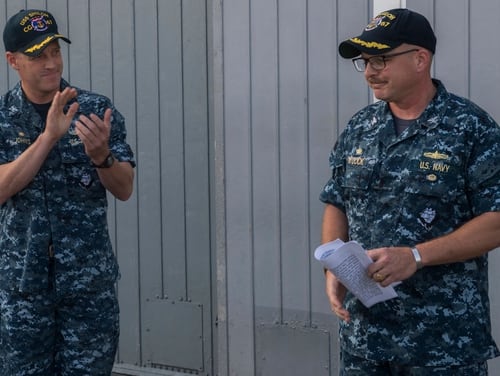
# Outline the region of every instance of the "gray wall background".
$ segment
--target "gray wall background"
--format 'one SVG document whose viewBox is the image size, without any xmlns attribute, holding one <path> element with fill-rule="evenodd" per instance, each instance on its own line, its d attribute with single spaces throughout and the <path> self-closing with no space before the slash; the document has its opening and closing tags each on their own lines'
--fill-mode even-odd
<svg viewBox="0 0 500 376">
<path fill-rule="evenodd" d="M 336 50 L 339 41 L 359 33 L 372 15 L 372 3 L 364 0 L 339 1 L 321 0 L 233 0 L 221 2 L 222 35 L 219 45 L 223 53 L 220 76 L 223 81 L 223 102 L 215 109 L 221 114 L 214 123 L 216 127 L 222 122 L 224 147 L 218 154 L 224 157 L 224 208 L 216 207 L 226 215 L 220 221 L 225 237 L 217 237 L 219 258 L 226 261 L 218 287 L 226 322 L 227 333 L 219 338 L 223 375 L 274 375 L 283 372 L 296 375 L 335 375 L 337 368 L 336 321 L 331 315 L 325 298 L 323 276 L 310 254 L 319 241 L 322 208 L 317 196 L 328 175 L 328 152 L 352 113 L 373 100 L 362 76 L 354 70 L 351 63 L 338 57 Z M 500 6 L 497 1 L 407 0 L 405 5 L 426 15 L 434 26 L 438 39 L 438 47 L 434 67 L 434 77 L 443 80 L 449 90 L 472 99 L 489 111 L 496 119 L 500 119 L 500 110 L 498 104 L 500 75 L 496 61 L 500 55 L 500 48 L 489 41 Z M 496 270 L 500 265 L 499 253 L 491 253 L 491 296 L 495 338 L 500 341 L 500 296 L 496 287 L 500 281 Z M 500 364 L 498 360 L 490 362 L 490 374 L 500 374 Z"/>
<path fill-rule="evenodd" d="M 373 99 L 360 73 L 355 72 L 351 63 L 336 56 L 337 42 L 360 31 L 373 14 L 370 0 L 6 0 L 0 4 L 0 24 L 22 7 L 47 9 L 56 15 L 61 31 L 74 42 L 64 47 L 65 77 L 74 85 L 98 91 L 111 97 L 127 119 L 128 137 L 137 157 L 136 188 L 132 199 L 124 203 L 111 200 L 110 211 L 111 233 L 123 275 L 119 285 L 121 309 L 121 337 L 115 372 L 132 375 L 278 375 L 335 375 L 337 371 L 337 323 L 327 305 L 321 268 L 312 260 L 312 250 L 318 245 L 322 208 L 317 196 L 328 176 L 328 152 L 350 116 Z M 406 5 L 426 15 L 433 23 L 439 42 L 434 67 L 435 77 L 443 80 L 449 90 L 472 99 L 500 122 L 500 74 L 498 67 L 500 48 L 494 40 L 500 3 L 495 0 L 407 0 Z M 500 297 L 498 293 L 500 258 L 497 252 L 491 254 L 491 296 L 495 338 L 500 341 Z M 17 82 L 17 75 L 2 62 L 0 66 L 0 87 L 2 93 Z M 490 374 L 500 374 L 500 361 L 490 362 Z"/>
</svg>

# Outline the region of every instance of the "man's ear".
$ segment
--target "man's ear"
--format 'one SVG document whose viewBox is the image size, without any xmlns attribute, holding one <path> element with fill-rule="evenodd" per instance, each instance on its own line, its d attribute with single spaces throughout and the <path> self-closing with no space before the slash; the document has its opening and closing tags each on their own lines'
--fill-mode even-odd
<svg viewBox="0 0 500 376">
<path fill-rule="evenodd" d="M 8 51 L 7 53 L 6 51 L 6 59 L 8 63 L 13 69 L 18 70 L 19 68 L 16 54 L 13 53 Z"/>
<path fill-rule="evenodd" d="M 431 52 L 425 49 L 419 49 L 416 54 L 417 64 L 419 70 L 424 70 L 428 69 L 428 68 L 432 62 L 432 56 Z"/>
</svg>

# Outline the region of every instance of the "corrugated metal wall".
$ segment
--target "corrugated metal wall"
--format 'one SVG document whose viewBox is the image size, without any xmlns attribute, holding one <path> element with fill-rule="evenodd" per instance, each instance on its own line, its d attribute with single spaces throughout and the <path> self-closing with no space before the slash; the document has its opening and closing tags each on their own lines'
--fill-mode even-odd
<svg viewBox="0 0 500 376">
<path fill-rule="evenodd" d="M 336 50 L 339 41 L 358 34 L 372 16 L 374 2 L 366 0 L 335 1 L 327 0 L 232 0 L 215 2 L 221 5 L 223 68 L 219 73 L 223 82 L 224 99 L 217 109 L 224 131 L 219 133 L 225 147 L 217 154 L 225 158 L 224 203 L 217 202 L 226 236 L 217 239 L 219 258 L 226 260 L 225 268 L 219 274 L 219 292 L 223 297 L 225 332 L 220 338 L 221 375 L 275 375 L 281 373 L 292 375 L 337 375 L 337 353 L 336 320 L 332 317 L 325 298 L 323 276 L 318 265 L 311 260 L 312 251 L 319 241 L 322 208 L 317 196 L 328 176 L 328 154 L 339 132 L 353 113 L 373 100 L 362 75 L 354 71 L 351 62 L 339 59 Z M 500 52 L 499 45 L 491 41 L 500 7 L 497 1 L 407 0 L 405 5 L 429 16 L 438 36 L 438 50 L 434 66 L 435 76 L 444 81 L 448 89 L 476 101 L 500 121 L 500 75 L 497 62 Z M 495 337 L 500 341 L 500 296 L 493 286 L 491 293 Z M 500 255 L 491 254 L 491 271 L 500 268 Z M 490 374 L 500 374 L 499 360 L 490 363 Z M 499 284 L 498 272 L 491 273 L 491 286 Z"/>
<path fill-rule="evenodd" d="M 207 2 L 202 0 L 5 0 L 0 3 L 0 23 L 3 27 L 7 18 L 22 8 L 45 8 L 54 14 L 62 32 L 72 40 L 71 46 L 61 43 L 65 64 L 65 77 L 74 85 L 100 92 L 112 98 L 127 120 L 128 138 L 137 157 L 135 193 L 127 203 L 111 201 L 109 214 L 112 236 L 122 273 L 119 289 L 121 312 L 121 334 L 116 371 L 133 374 L 148 368 L 167 374 L 167 370 L 211 375 L 213 367 L 213 331 L 215 320 L 212 303 L 215 286 L 212 277 L 210 202 L 211 155 L 208 116 Z M 2 59 L 0 70 L 0 86 L 2 93 L 18 81 L 17 75 Z"/>
<path fill-rule="evenodd" d="M 122 316 L 121 338 L 116 370 L 131 375 L 191 373 L 205 375 L 335 375 L 338 367 L 336 325 L 326 302 L 322 272 L 311 256 L 319 240 L 322 207 L 317 196 L 328 175 L 328 152 L 351 114 L 373 99 L 360 74 L 336 54 L 337 41 L 358 32 L 371 16 L 374 4 L 369 0 L 4 0 L 0 6 L 0 22 L 22 7 L 45 8 L 54 13 L 62 31 L 74 42 L 69 48 L 63 47 L 67 77 L 73 84 L 109 95 L 126 117 L 130 142 L 137 156 L 136 187 L 133 197 L 125 203 L 111 201 L 110 215 L 112 235 L 122 272 L 119 288 Z M 496 0 L 407 0 L 405 5 L 429 16 L 438 35 L 438 52 L 434 65 L 435 77 L 442 79 L 450 90 L 473 99 L 500 121 L 500 75 L 498 64 L 500 48 L 492 41 L 500 8 Z M 499 273 L 491 273 L 494 334 L 500 342 L 500 296 L 494 287 L 500 283 Z M 0 64 L 0 88 L 2 93 L 18 80 L 3 60 Z M 500 268 L 500 255 L 491 254 L 491 270 Z M 500 362 L 491 362 L 490 374 L 500 374 Z"/>
<path fill-rule="evenodd" d="M 326 328 L 333 328 L 335 323 L 326 308 L 322 283 L 311 259 L 311 247 L 318 241 L 321 209 L 317 197 L 328 168 L 325 158 L 338 129 L 338 119 L 344 115 L 336 111 L 337 95 L 337 79 L 335 48 L 331 42 L 336 38 L 338 10 L 331 0 L 307 1 L 232 0 L 223 2 L 222 16 L 223 30 L 223 102 L 225 170 L 225 257 L 227 261 L 223 283 L 217 286 L 226 288 L 226 336 L 219 338 L 221 359 L 226 358 L 219 371 L 221 375 L 271 375 L 283 371 L 294 374 L 328 375 L 330 353 L 334 354 L 334 344 L 325 330 L 312 328 L 319 322 Z"/>
</svg>

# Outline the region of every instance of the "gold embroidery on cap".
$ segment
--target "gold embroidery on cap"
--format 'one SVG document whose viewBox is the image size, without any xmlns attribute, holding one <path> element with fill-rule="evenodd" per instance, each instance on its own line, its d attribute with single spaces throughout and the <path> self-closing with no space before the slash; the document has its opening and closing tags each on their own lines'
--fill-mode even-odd
<svg viewBox="0 0 500 376">
<path fill-rule="evenodd" d="M 34 45 L 28 49 L 25 50 L 25 53 L 31 53 L 37 50 L 38 50 L 42 49 L 45 45 L 49 43 L 54 39 L 58 37 L 62 37 L 62 35 L 60 34 L 55 34 L 57 35 L 50 36 L 48 37 L 40 43 Z"/>
<path fill-rule="evenodd" d="M 366 42 L 356 37 L 349 40 L 352 41 L 352 42 L 363 46 L 367 48 L 385 49 L 392 48 L 388 45 L 376 42 Z"/>
</svg>

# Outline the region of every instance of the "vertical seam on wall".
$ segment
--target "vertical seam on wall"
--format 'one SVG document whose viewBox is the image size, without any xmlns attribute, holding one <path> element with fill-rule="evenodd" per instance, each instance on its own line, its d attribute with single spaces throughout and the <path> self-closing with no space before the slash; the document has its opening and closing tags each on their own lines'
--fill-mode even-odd
<svg viewBox="0 0 500 376">
<path fill-rule="evenodd" d="M 471 4 L 470 0 L 467 0 L 467 20 L 466 18 L 468 34 L 467 35 L 468 40 L 467 41 L 467 51 L 470 51 L 467 55 L 467 97 L 470 98 L 471 96 L 471 71 L 472 59 L 471 61 L 472 54 L 470 53 L 471 49 L 471 14 Z"/>
<path fill-rule="evenodd" d="M 138 301 L 141 302 L 142 296 L 140 281 L 141 281 L 141 263 L 140 222 L 138 219 L 137 223 L 137 227 L 136 231 L 138 235 L 137 238 L 137 275 L 139 283 L 137 291 L 138 295 Z M 137 77 L 137 56 L 135 52 L 132 57 L 133 61 L 134 77 L 133 76 L 134 93 L 134 121 L 137 130 L 138 119 L 137 108 L 138 108 Z M 131 0 L 133 12 L 132 17 L 132 21 L 134 52 L 136 49 L 135 47 L 136 43 L 136 4 L 135 0 Z M 138 324 L 138 334 L 140 341 L 140 345 L 137 350 L 140 362 L 142 363 L 144 354 L 142 340 L 143 336 L 142 331 L 142 325 Z M 142 323 L 143 304 L 139 304 L 138 311 L 138 317 L 139 323 Z M 136 155 L 139 155 L 138 151 L 139 139 L 138 132 L 135 132 Z M 140 201 L 139 198 L 136 202 L 136 212 L 140 214 Z M 136 191 L 136 196 L 140 198 L 140 186 L 137 184 Z M 136 172 L 136 181 L 139 181 L 140 171 L 139 167 Z M 138 160 L 135 161 L 139 164 Z"/>
<path fill-rule="evenodd" d="M 212 27 L 213 18 L 209 17 L 209 6 L 206 0 L 204 9 L 205 23 L 205 68 L 206 72 L 205 93 L 206 117 L 207 143 L 207 160 L 208 182 L 208 217 L 209 221 L 208 230 L 209 258 L 209 284 L 210 282 L 209 295 L 210 309 L 208 314 L 209 318 L 208 330 L 211 335 L 209 340 L 210 346 L 209 359 L 204 359 L 204 362 L 209 362 L 209 369 L 215 371 L 216 367 L 216 343 L 215 338 L 217 334 L 216 328 L 214 324 L 217 316 L 217 305 L 216 298 L 217 281 L 214 277 L 214 270 L 217 262 L 216 255 L 216 245 L 214 240 L 215 228 L 211 219 L 215 217 L 212 210 L 215 209 L 215 178 L 215 168 L 213 144 L 214 136 L 213 124 L 210 115 L 210 105 L 211 101 L 209 87 L 213 78 L 211 68 L 214 61 L 210 62 L 210 46 L 209 39 L 212 35 L 209 28 Z M 205 354 L 206 349 L 203 341 L 203 354 Z"/>
<path fill-rule="evenodd" d="M 89 43 L 88 47 L 89 59 L 89 88 L 92 92 L 93 88 L 92 69 L 93 64 L 92 63 L 92 50 L 90 47 L 92 43 L 92 39 L 91 16 L 91 8 L 90 3 L 91 2 L 87 1 L 87 24 L 89 32 L 88 39 L 88 43 Z"/>
<path fill-rule="evenodd" d="M 160 54 L 158 52 L 156 58 L 156 74 L 158 78 L 157 92 L 158 112 L 157 116 L 158 132 L 158 141 L 160 144 L 158 150 L 159 178 L 158 176 L 160 190 L 159 205 L 161 214 L 159 227 L 160 227 L 160 266 L 161 274 L 160 283 L 161 299 L 166 295 L 166 290 L 169 286 L 166 286 L 164 268 L 165 270 L 164 247 L 165 241 L 164 237 L 163 226 L 163 209 L 163 187 L 162 160 L 163 162 L 161 142 L 162 138 L 161 113 L 161 86 L 159 78 L 160 76 Z M 158 15 L 155 19 L 156 25 L 156 41 L 157 47 L 155 51 L 161 51 L 159 44 L 160 42 L 160 34 L 158 24 Z M 158 0 L 156 0 L 155 3 L 156 16 L 159 12 L 159 7 Z"/>
<path fill-rule="evenodd" d="M 254 192 L 254 188 L 253 153 L 254 136 L 252 131 L 253 117 L 253 90 L 252 79 L 253 75 L 252 46 L 252 13 L 251 0 L 248 0 L 248 48 L 249 64 L 248 79 L 249 84 L 248 88 L 249 92 L 249 117 L 248 121 L 249 147 L 249 151 L 248 166 L 250 174 L 249 178 L 251 183 L 249 184 L 250 190 L 248 200 L 249 198 L 249 221 L 251 225 L 251 233 L 249 237 L 249 247 L 251 252 L 250 279 L 252 307 L 251 317 L 253 322 L 255 323 L 255 241 L 254 237 L 255 233 Z M 256 326 L 253 325 L 252 331 L 253 355 L 253 363 L 256 364 Z"/>
<path fill-rule="evenodd" d="M 339 73 L 339 55 L 337 52 L 337 48 L 336 46 L 334 50 L 335 56 L 335 63 L 336 61 L 335 67 L 336 71 L 335 72 L 335 86 L 334 93 L 336 101 L 335 106 L 336 109 L 335 114 L 336 127 L 334 137 L 335 140 L 337 140 L 339 136 L 340 130 L 339 104 L 339 94 L 340 96 L 339 83 L 340 76 Z M 335 32 L 336 42 L 335 46 L 339 45 L 339 4 L 337 1 L 335 4 Z"/>
<path fill-rule="evenodd" d="M 307 229 L 306 234 L 306 251 L 311 244 L 311 214 L 310 210 L 311 206 L 311 177 L 310 136 L 310 95 L 309 74 L 310 62 L 309 58 L 310 54 L 309 33 L 309 0 L 307 0 L 305 7 L 305 23 L 304 27 L 305 37 L 305 79 L 306 101 L 305 115 L 306 127 L 305 136 L 306 140 L 305 144 L 306 166 L 307 176 L 305 189 L 306 193 L 306 211 L 305 228 Z M 308 315 L 309 325 L 312 325 L 312 266 L 311 264 L 312 258 L 307 256 L 308 290 Z M 306 253 L 309 256 L 309 252 Z"/>
<path fill-rule="evenodd" d="M 188 272 L 187 247 L 188 243 L 187 228 L 187 219 L 186 212 L 187 214 L 186 185 L 186 139 L 185 124 L 186 118 L 185 114 L 186 110 L 185 97 L 185 88 L 184 53 L 184 14 L 183 1 L 179 0 L 180 10 L 180 24 L 181 44 L 180 48 L 181 64 L 180 63 L 181 71 L 181 84 L 182 128 L 182 152 L 183 174 L 183 201 L 184 213 L 183 217 L 184 223 L 184 243 L 185 247 L 184 260 L 185 269 L 184 278 L 184 286 L 185 298 L 188 294 Z"/>
<path fill-rule="evenodd" d="M 228 280 L 227 276 L 228 272 L 227 243 L 228 243 L 227 234 L 227 226 L 226 183 L 226 160 L 225 139 L 226 135 L 225 128 L 226 123 L 225 100 L 225 78 L 224 55 L 224 28 L 225 30 L 224 4 L 224 0 L 213 0 L 216 1 L 220 1 L 221 31 L 220 39 L 221 47 L 221 80 L 222 78 L 221 87 L 222 96 L 221 103 L 222 131 L 221 137 L 223 141 L 222 147 L 223 163 L 223 203 L 223 215 L 224 247 L 224 295 L 225 313 L 224 322 L 225 348 L 225 356 L 226 360 L 225 365 L 225 373 L 219 369 L 223 376 L 229 376 L 230 366 L 229 336 L 228 321 L 229 304 L 228 303 Z"/>
<path fill-rule="evenodd" d="M 68 82 L 71 82 L 71 73 L 70 65 L 71 67 L 70 60 L 70 53 L 68 48 L 67 51 L 68 51 L 66 55 L 67 57 L 67 68 L 65 70 L 67 73 L 67 78 Z M 66 9 L 66 20 L 69 20 L 70 20 L 69 13 L 69 4 L 67 4 Z M 67 29 L 68 37 L 70 37 L 70 29 L 71 23 L 68 21 L 67 24 Z"/>
<path fill-rule="evenodd" d="M 279 291 L 280 299 L 279 303 L 280 311 L 280 316 L 279 320 L 282 324 L 284 315 L 283 308 L 283 267 L 282 258 L 283 260 L 282 239 L 283 234 L 282 223 L 282 213 L 281 188 L 282 184 L 281 173 L 281 156 L 280 152 L 281 148 L 281 134 L 280 130 L 281 120 L 281 105 L 280 74 L 280 0 L 276 0 L 276 50 L 277 54 L 276 59 L 277 70 L 276 74 L 277 80 L 277 109 L 276 136 L 277 164 L 276 162 L 277 170 L 276 174 L 277 178 L 277 211 L 279 227 L 278 228 L 279 233 L 277 238 L 278 240 L 278 254 L 280 267 L 279 270 Z"/>
</svg>

